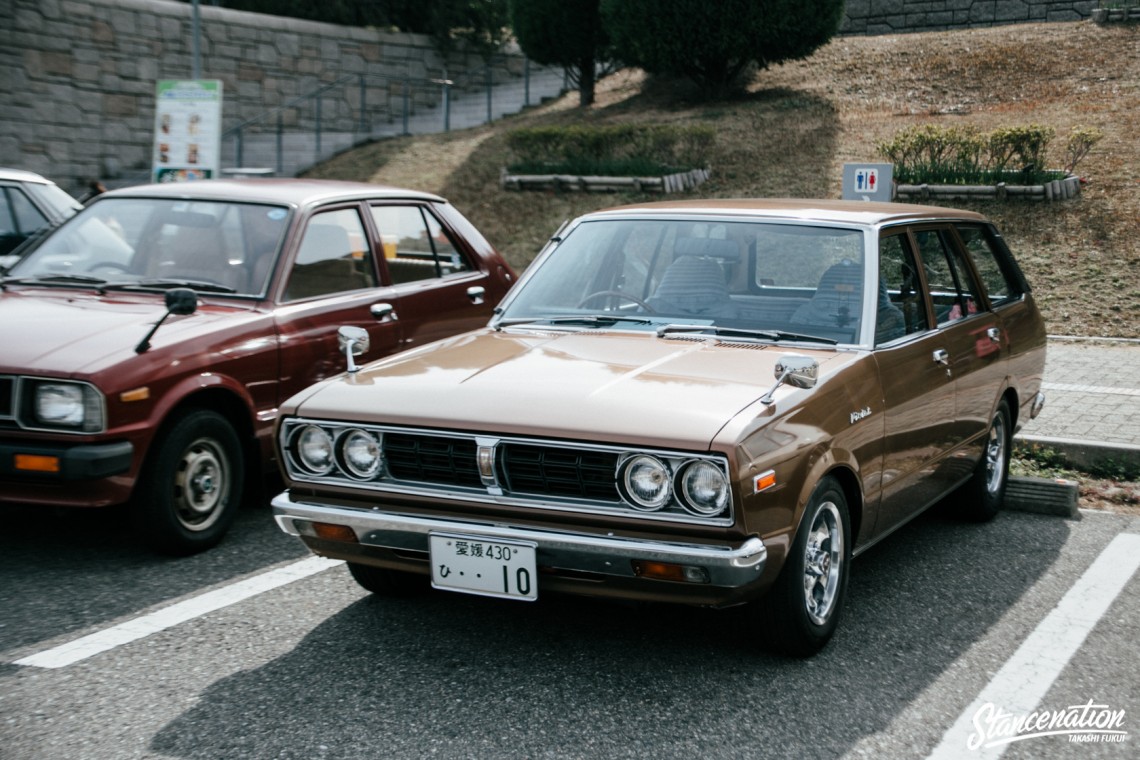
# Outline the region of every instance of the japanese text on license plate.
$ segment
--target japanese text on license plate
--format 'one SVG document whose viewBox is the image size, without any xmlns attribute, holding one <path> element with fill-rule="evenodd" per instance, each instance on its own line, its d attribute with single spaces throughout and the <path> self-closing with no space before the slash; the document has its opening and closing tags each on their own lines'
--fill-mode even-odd
<svg viewBox="0 0 1140 760">
<path fill-rule="evenodd" d="M 432 571 L 432 585 L 437 588 L 467 593 L 532 601 L 537 599 L 537 580 L 534 544 L 445 534 L 430 534 L 429 543 Z"/>
</svg>

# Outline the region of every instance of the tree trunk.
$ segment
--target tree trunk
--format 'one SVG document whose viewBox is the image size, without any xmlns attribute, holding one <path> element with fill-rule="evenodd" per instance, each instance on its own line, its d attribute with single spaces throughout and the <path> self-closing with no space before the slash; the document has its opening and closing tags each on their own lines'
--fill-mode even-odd
<svg viewBox="0 0 1140 760">
<path fill-rule="evenodd" d="M 595 70 L 595 60 L 591 57 L 580 62 L 579 67 L 579 106 L 584 108 L 593 104 L 595 100 L 595 85 L 596 81 Z"/>
</svg>

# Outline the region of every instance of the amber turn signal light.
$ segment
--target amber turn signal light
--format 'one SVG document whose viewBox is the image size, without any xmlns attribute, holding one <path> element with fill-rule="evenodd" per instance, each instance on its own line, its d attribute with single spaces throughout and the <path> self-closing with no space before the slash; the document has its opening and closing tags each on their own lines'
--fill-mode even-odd
<svg viewBox="0 0 1140 760">
<path fill-rule="evenodd" d="M 348 526 L 342 525 L 316 522 L 312 524 L 313 531 L 318 538 L 335 541 L 358 543 L 358 540 L 354 530 Z"/>
<path fill-rule="evenodd" d="M 709 583 L 709 577 L 706 568 L 653 561 L 634 560 L 632 564 L 634 572 L 638 577 L 689 583 Z"/>
<path fill-rule="evenodd" d="M 52 473 L 58 473 L 62 470 L 59 458 L 55 456 L 23 454 L 16 454 L 14 458 L 14 463 L 15 469 L 29 472 Z"/>
</svg>

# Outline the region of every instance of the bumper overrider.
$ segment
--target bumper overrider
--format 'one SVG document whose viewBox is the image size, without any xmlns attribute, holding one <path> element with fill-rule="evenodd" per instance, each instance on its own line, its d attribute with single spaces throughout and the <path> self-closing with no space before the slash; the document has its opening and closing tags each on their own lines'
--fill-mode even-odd
<svg viewBox="0 0 1140 760">
<path fill-rule="evenodd" d="M 420 572 L 426 572 L 430 534 L 457 534 L 477 539 L 527 542 L 535 544 L 537 564 L 558 590 L 572 590 L 557 582 L 558 578 L 574 577 L 613 582 L 631 595 L 665 599 L 672 595 L 665 587 L 673 588 L 681 600 L 709 604 L 730 603 L 760 580 L 769 554 L 762 540 L 753 536 L 734 546 L 641 539 L 477 521 L 328 506 L 296 498 L 288 491 L 271 500 L 275 518 L 282 531 L 300 538 L 321 555 L 356 561 L 422 555 Z M 700 582 L 688 583 L 648 580 L 637 570 L 647 562 L 701 569 Z M 322 540 L 314 527 L 318 525 L 346 526 L 355 534 L 355 541 L 337 542 Z M 641 595 L 632 590 L 645 583 L 663 587 Z M 607 595 L 598 588 L 594 595 Z"/>
</svg>

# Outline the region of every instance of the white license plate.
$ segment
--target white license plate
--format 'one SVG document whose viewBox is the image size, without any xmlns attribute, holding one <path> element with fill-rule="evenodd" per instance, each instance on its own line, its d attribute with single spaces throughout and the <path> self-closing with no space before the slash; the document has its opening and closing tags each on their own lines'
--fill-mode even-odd
<svg viewBox="0 0 1140 760">
<path fill-rule="evenodd" d="M 535 544 L 497 540 L 458 535 L 429 534 L 429 543 L 433 587 L 452 591 L 532 601 L 537 600 L 537 578 L 535 556 Z"/>
</svg>

